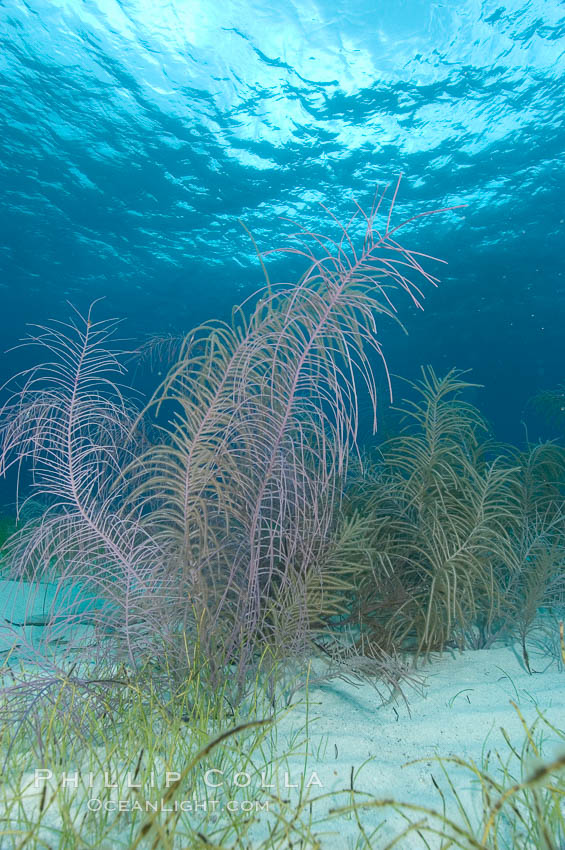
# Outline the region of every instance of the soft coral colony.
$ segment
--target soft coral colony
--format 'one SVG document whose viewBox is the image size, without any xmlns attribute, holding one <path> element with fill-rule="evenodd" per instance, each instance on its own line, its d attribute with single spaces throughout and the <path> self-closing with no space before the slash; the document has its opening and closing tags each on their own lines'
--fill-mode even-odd
<svg viewBox="0 0 565 850">
<path fill-rule="evenodd" d="M 132 665 L 164 649 L 185 658 L 186 634 L 196 635 L 215 678 L 232 663 L 243 677 L 256 652 L 268 644 L 289 654 L 302 650 L 315 629 L 340 607 L 334 573 L 336 520 L 351 452 L 356 446 L 359 392 L 367 393 L 376 416 L 375 356 L 383 357 L 377 334 L 379 317 L 395 315 L 394 295 L 401 291 L 420 307 L 419 281 L 437 283 L 420 263 L 420 255 L 397 242 L 400 226 L 390 226 L 396 192 L 384 212 L 385 191 L 367 215 L 359 206 L 335 240 L 299 230 L 290 251 L 304 259 L 307 268 L 297 284 L 267 285 L 250 306 L 235 309 L 232 325 L 212 321 L 190 332 L 177 359 L 144 411 L 139 413 L 120 387 L 124 357 L 111 346 L 116 322 L 96 319 L 99 307 L 71 320 L 33 329 L 27 341 L 48 358 L 12 380 L 10 396 L 2 408 L 2 473 L 14 464 L 31 470 L 31 498 L 45 505 L 41 514 L 23 525 L 10 543 L 8 561 L 13 575 L 35 580 L 55 579 L 69 603 L 55 611 L 49 629 L 59 631 L 84 620 L 98 629 L 105 648 L 117 649 Z M 175 412 L 164 425 L 152 425 L 162 405 Z M 355 237 L 362 223 L 362 238 L 357 246 Z"/>
<path fill-rule="evenodd" d="M 396 693 L 415 680 L 415 661 L 450 647 L 488 647 L 501 636 L 519 637 L 526 670 L 531 671 L 526 643 L 541 608 L 558 613 L 564 600 L 565 516 L 565 452 L 558 443 L 540 443 L 521 450 L 496 443 L 481 412 L 464 398 L 474 386 L 455 368 L 441 378 L 428 366 L 399 407 L 393 435 L 368 452 L 358 445 L 360 411 L 367 398 L 375 430 L 378 396 L 391 385 L 378 334 L 381 321 L 396 317 L 397 294 L 421 307 L 421 285 L 439 282 L 428 270 L 435 259 L 400 245 L 392 218 L 398 183 L 389 204 L 384 190 L 367 214 L 359 206 L 345 226 L 333 219 L 335 239 L 298 229 L 288 250 L 303 261 L 306 269 L 297 283 L 272 284 L 261 255 L 266 287 L 233 311 L 232 323 L 207 322 L 180 341 L 157 339 L 147 351 L 169 361 L 168 373 L 145 405 L 124 384 L 126 354 L 116 346 L 116 321 L 97 318 L 102 306 L 33 328 L 23 344 L 39 350 L 39 362 L 7 382 L 0 420 L 0 472 L 14 468 L 18 484 L 18 527 L 2 545 L 2 573 L 29 595 L 30 608 L 20 619 L 37 625 L 33 598 L 43 590 L 39 644 L 19 622 L 2 627 L 14 640 L 3 670 L 0 711 L 5 777 L 26 771 L 33 756 L 49 771 L 49 762 L 112 769 L 124 794 L 123 772 L 148 779 L 158 764 L 169 766 L 182 754 L 182 779 L 201 792 L 197 772 L 215 754 L 223 766 L 239 771 L 257 757 L 262 768 L 276 763 L 271 717 L 305 684 L 337 675 L 349 682 L 363 677 Z M 282 847 L 299 840 L 302 846 L 319 847 L 308 792 L 296 804 L 282 795 L 260 843 L 249 837 L 258 820 L 244 813 L 224 823 L 206 814 L 195 824 L 169 814 L 125 819 L 75 815 L 82 794 L 45 786 L 33 806 L 18 777 L 2 789 L 13 846 L 38 846 L 55 833 L 63 846 L 102 845 L 109 837 L 115 846 L 213 846 Z M 527 773 L 530 753 L 541 754 L 531 728 L 519 713 L 527 740 L 522 751 L 506 739 L 521 773 L 517 778 L 504 761 L 500 778 L 454 757 L 480 780 L 484 819 L 474 827 L 444 766 L 448 787 L 462 816 L 462 826 L 440 811 L 392 800 L 357 799 L 352 778 L 346 802 L 323 816 L 321 826 L 354 810 L 363 846 L 375 846 L 359 820 L 363 810 L 393 808 L 409 823 L 388 846 L 412 834 L 437 836 L 447 846 L 557 848 L 565 835 L 559 800 L 563 797 L 563 757 Z M 182 783 L 161 789 L 167 802 L 175 802 Z M 30 663 L 16 675 L 10 657 Z M 312 657 L 326 663 L 311 670 Z"/>
</svg>

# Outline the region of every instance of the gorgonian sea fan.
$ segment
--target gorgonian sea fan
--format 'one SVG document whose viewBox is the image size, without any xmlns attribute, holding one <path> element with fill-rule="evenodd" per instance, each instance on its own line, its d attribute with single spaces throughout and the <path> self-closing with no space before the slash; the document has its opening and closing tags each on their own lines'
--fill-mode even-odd
<svg viewBox="0 0 565 850">
<path fill-rule="evenodd" d="M 347 462 L 357 436 L 359 383 L 364 384 L 376 416 L 376 389 L 372 358 L 383 354 L 377 337 L 377 316 L 394 316 L 393 289 L 403 289 L 419 307 L 421 294 L 410 276 L 437 283 L 421 266 L 420 255 L 401 246 L 395 237 L 400 227 L 389 227 L 396 191 L 389 207 L 383 234 L 374 229 L 384 192 L 368 215 L 359 208 L 337 241 L 303 231 L 296 235 L 303 245 L 289 250 L 307 260 L 308 268 L 298 284 L 267 285 L 250 316 L 238 308 L 231 326 L 213 322 L 192 331 L 179 359 L 155 394 L 150 407 L 174 402 L 178 415 L 169 425 L 167 439 L 137 457 L 127 473 L 137 482 L 132 494 L 134 505 L 161 492 L 163 497 L 153 514 L 164 547 L 171 547 L 180 566 L 179 581 L 201 612 L 201 637 L 223 661 L 237 655 L 241 660 L 258 639 L 268 641 L 273 618 L 284 630 L 284 610 L 273 617 L 273 606 L 291 581 L 307 573 L 316 575 L 327 548 Z M 288 646 L 295 646 L 308 631 L 308 599 L 303 598 L 301 628 L 284 635 Z M 350 233 L 356 217 L 365 222 L 362 244 L 357 248 Z M 320 251 L 319 257 L 307 246 L 313 242 Z"/>
<path fill-rule="evenodd" d="M 85 318 L 77 314 L 69 323 L 53 322 L 48 326 L 33 326 L 23 345 L 39 347 L 50 359 L 15 376 L 6 387 L 10 394 L 0 410 L 0 472 L 4 475 L 13 464 L 30 467 L 31 477 L 30 499 L 41 502 L 44 511 L 24 524 L 9 545 L 8 562 L 11 576 L 31 583 L 48 579 L 59 583 L 51 612 L 45 612 L 46 624 L 59 635 L 87 616 L 89 624 L 107 629 L 114 623 L 124 624 L 127 637 L 137 604 L 148 595 L 158 556 L 153 540 L 145 533 L 138 516 L 122 517 L 123 487 L 120 470 L 132 457 L 131 427 L 136 412 L 131 403 L 125 399 L 117 382 L 125 371 L 109 342 L 117 324 L 114 320 L 93 322 L 91 308 Z"/>
<path fill-rule="evenodd" d="M 136 441 L 132 413 L 116 382 L 122 367 L 107 342 L 112 323 L 93 323 L 90 315 L 84 320 L 42 329 L 30 340 L 54 352 L 54 361 L 29 372 L 3 409 L 1 471 L 13 462 L 31 461 L 35 490 L 49 500 L 43 519 L 21 534 L 14 550 L 14 569 L 40 578 L 47 561 L 37 554 L 47 552 L 60 580 L 78 583 L 108 602 L 97 615 L 100 626 L 110 617 L 116 635 L 124 638 L 132 661 L 154 635 L 169 641 L 198 624 L 200 643 L 216 671 L 236 658 L 244 671 L 255 646 L 271 639 L 274 622 L 291 648 L 297 648 L 309 632 L 308 598 L 299 598 L 300 617 L 293 610 L 292 631 L 285 632 L 284 600 L 291 586 L 312 588 L 328 549 L 348 459 L 357 437 L 359 388 L 364 386 L 376 416 L 375 354 L 383 358 L 376 330 L 379 315 L 395 316 L 393 290 L 404 290 L 419 307 L 421 294 L 411 278 L 437 283 L 420 264 L 422 256 L 401 246 L 390 223 L 398 184 L 381 234 L 375 227 L 385 192 L 367 215 L 358 209 L 336 241 L 305 231 L 296 234 L 298 246 L 287 249 L 307 260 L 307 270 L 297 284 L 267 285 L 252 309 L 237 308 L 231 325 L 211 321 L 188 334 L 180 355 L 137 423 L 157 413 L 164 402 L 176 412 L 158 431 L 159 439 L 147 446 Z M 360 246 L 351 234 L 359 219 L 365 224 Z"/>
</svg>

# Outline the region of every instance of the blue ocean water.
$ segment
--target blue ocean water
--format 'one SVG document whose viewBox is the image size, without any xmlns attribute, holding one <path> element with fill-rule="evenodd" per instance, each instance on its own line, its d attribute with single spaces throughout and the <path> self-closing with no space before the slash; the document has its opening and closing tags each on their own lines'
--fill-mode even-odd
<svg viewBox="0 0 565 850">
<path fill-rule="evenodd" d="M 424 314 L 400 302 L 398 312 L 410 335 L 384 322 L 381 335 L 391 371 L 415 378 L 422 363 L 432 363 L 439 373 L 453 366 L 473 369 L 472 378 L 485 385 L 478 400 L 502 439 L 519 440 L 523 407 L 534 392 L 564 379 L 565 274 L 563 269 L 565 118 L 565 4 L 559 0 L 391 0 L 280 0 L 276 3 L 191 0 L 0 0 L 0 338 L 7 349 L 24 333 L 25 323 L 66 316 L 68 300 L 82 311 L 96 298 L 104 297 L 98 316 L 124 316 L 124 335 L 136 339 L 147 333 L 180 332 L 209 317 L 228 317 L 231 306 L 263 283 L 252 243 L 237 220 L 242 218 L 262 250 L 280 247 L 291 227 L 280 217 L 289 216 L 311 230 L 328 231 L 328 218 L 317 202 L 324 202 L 340 219 L 348 220 L 354 199 L 369 207 L 376 188 L 403 175 L 394 220 L 430 209 L 461 204 L 467 208 L 427 219 L 406 232 L 407 245 L 449 261 L 447 267 L 431 264 L 442 280 L 439 290 L 428 289 Z M 273 279 L 288 279 L 301 271 L 294 261 L 274 258 L 268 262 Z M 16 352 L 3 358 L 3 377 L 8 377 L 26 355 Z"/>
</svg>

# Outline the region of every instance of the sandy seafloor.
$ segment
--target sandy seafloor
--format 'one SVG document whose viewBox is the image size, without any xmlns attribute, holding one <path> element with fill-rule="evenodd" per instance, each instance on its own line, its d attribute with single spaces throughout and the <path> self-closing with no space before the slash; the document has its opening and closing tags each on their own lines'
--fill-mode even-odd
<svg viewBox="0 0 565 850">
<path fill-rule="evenodd" d="M 294 707 L 278 721 L 276 750 L 282 755 L 291 744 L 296 751 L 277 767 L 280 792 L 291 800 L 298 792 L 291 787 L 304 775 L 311 781 L 310 796 L 332 795 L 313 804 L 314 833 L 328 850 L 354 847 L 360 830 L 351 814 L 322 824 L 324 812 L 338 805 L 348 805 L 348 795 L 338 793 L 350 788 L 352 769 L 355 789 L 380 799 L 389 798 L 441 810 L 442 801 L 432 778 L 445 790 L 446 784 L 436 757 L 457 756 L 481 766 L 486 754 L 491 751 L 491 775 L 495 775 L 495 751 L 512 764 L 515 776 L 519 779 L 519 765 L 514 761 L 500 729 L 504 729 L 519 752 L 524 742 L 524 731 L 512 701 L 518 705 L 527 723 L 533 723 L 540 711 L 559 729 L 565 729 L 565 676 L 559 656 L 558 624 L 545 622 L 544 629 L 533 633 L 528 645 L 532 674 L 527 672 L 518 643 L 499 643 L 485 650 L 448 651 L 417 668 L 423 684 L 416 688 L 406 687 L 407 702 L 400 698 L 385 703 L 373 685 L 366 682 L 357 686 L 336 678 L 310 687 L 307 708 L 303 690 L 293 696 Z M 0 582 L 0 653 L 15 640 L 13 629 L 2 628 L 6 618 L 21 622 L 22 616 L 37 624 L 28 627 L 27 636 L 33 641 L 33 631 L 40 630 L 46 596 L 39 593 L 32 608 L 25 609 L 25 597 L 13 582 Z M 386 817 L 387 822 L 374 839 L 374 848 L 383 847 L 404 823 L 393 811 L 373 810 L 364 812 L 361 819 L 368 832 Z M 471 816 L 481 810 L 481 794 L 471 774 L 455 766 L 449 768 L 458 793 Z M 543 755 L 548 759 L 563 751 L 564 744 L 546 731 Z M 397 846 L 406 850 L 425 846 L 416 835 L 405 837 Z M 447 815 L 460 822 L 452 796 L 446 791 Z M 427 839 L 431 848 L 440 846 L 433 836 Z"/>
<path fill-rule="evenodd" d="M 515 778 L 520 779 L 519 764 L 514 760 L 501 730 L 505 730 L 516 749 L 521 750 L 526 735 L 512 701 L 517 705 L 528 725 L 536 720 L 539 711 L 559 729 L 565 729 L 565 674 L 545 650 L 529 645 L 531 676 L 526 670 L 518 645 L 498 645 L 489 649 L 447 652 L 420 667 L 425 682 L 421 692 L 407 690 L 408 707 L 401 699 L 385 705 L 371 685 L 364 684 L 357 688 L 337 681 L 311 689 L 309 709 L 310 753 L 307 772 L 315 769 L 327 792 L 349 788 L 352 766 L 356 772 L 365 760 L 370 759 L 355 777 L 354 787 L 380 799 L 389 798 L 442 810 L 442 801 L 431 776 L 446 793 L 447 815 L 461 822 L 455 802 L 447 790 L 437 757 L 457 756 L 481 766 L 489 750 L 491 759 L 489 773 L 496 778 L 496 751 L 512 767 Z M 480 791 L 470 772 L 454 765 L 447 765 L 461 800 L 472 817 L 479 817 L 482 807 Z M 323 848 L 354 847 L 358 829 L 353 819 L 341 817 L 335 834 L 327 833 L 322 841 Z M 375 839 L 375 848 L 385 845 L 404 823 L 389 808 L 386 814 L 387 823 Z M 565 745 L 545 727 L 543 755 L 549 759 L 563 751 Z M 304 721 L 305 709 L 299 705 L 279 726 L 299 725 L 299 717 Z M 363 824 L 376 826 L 385 815 L 382 809 L 363 814 Z M 425 847 L 416 835 L 404 838 L 398 846 L 407 850 Z M 427 838 L 430 847 L 440 846 L 432 836 Z M 347 803 L 346 797 L 340 796 L 340 806 Z"/>
</svg>

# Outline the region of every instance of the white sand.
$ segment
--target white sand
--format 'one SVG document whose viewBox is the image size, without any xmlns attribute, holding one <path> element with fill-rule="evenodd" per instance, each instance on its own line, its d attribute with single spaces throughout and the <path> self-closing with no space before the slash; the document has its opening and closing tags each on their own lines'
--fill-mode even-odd
<svg viewBox="0 0 565 850">
<path fill-rule="evenodd" d="M 532 645 L 528 645 L 532 675 L 526 671 L 518 646 L 499 646 L 486 650 L 447 653 L 422 668 L 426 683 L 423 694 L 408 693 L 409 711 L 402 700 L 383 706 L 373 688 L 367 684 L 355 689 L 338 681 L 310 690 L 310 723 L 308 772 L 315 770 L 323 784 L 323 790 L 332 792 L 349 787 L 352 766 L 356 772 L 367 758 L 371 759 L 355 779 L 355 787 L 379 798 L 391 798 L 441 810 L 441 799 L 432 781 L 431 776 L 445 789 L 441 768 L 433 756 L 458 756 L 481 765 L 487 752 L 498 750 L 506 762 L 511 754 L 500 730 L 503 726 L 518 751 L 524 740 L 524 732 L 511 700 L 517 703 L 527 722 L 532 723 L 538 715 L 536 707 L 560 729 L 565 729 L 565 675 L 557 661 Z M 473 786 L 470 773 L 452 766 L 456 787 L 469 811 L 482 810 L 480 792 Z M 355 822 L 342 816 L 333 835 L 326 834 L 323 849 L 353 847 L 358 831 Z M 280 724 L 287 734 L 305 722 L 305 708 L 300 705 Z M 364 816 L 364 821 L 376 825 L 385 817 L 383 810 L 373 810 Z M 398 846 L 407 849 L 425 846 L 417 837 L 407 837 Z M 548 738 L 543 749 L 549 759 L 556 754 L 557 740 Z M 375 847 L 386 846 L 386 840 L 396 833 L 384 829 L 375 840 Z M 291 759 L 291 777 L 304 766 L 300 759 Z M 456 806 L 448 806 L 447 813 L 459 821 Z M 388 809 L 388 818 L 399 825 L 398 817 Z M 404 767 L 405 763 L 417 759 L 424 761 Z M 439 846 L 431 838 L 430 847 Z M 348 804 L 343 795 L 340 805 Z"/>
<path fill-rule="evenodd" d="M 557 626 L 553 626 L 553 653 L 541 641 L 528 643 L 532 675 L 527 672 L 518 645 L 497 645 L 489 650 L 449 652 L 420 668 L 425 683 L 421 691 L 407 690 L 408 706 L 400 698 L 386 705 L 369 683 L 356 688 L 337 679 L 310 688 L 308 715 L 302 690 L 294 695 L 295 706 L 279 723 L 276 734 L 279 755 L 299 740 L 305 743 L 277 771 L 281 794 L 295 801 L 298 791 L 284 786 L 298 783 L 303 776 L 312 781 L 311 798 L 326 793 L 334 796 L 313 806 L 313 819 L 320 822 L 329 808 L 348 804 L 348 797 L 337 793 L 350 787 L 352 767 L 355 775 L 354 787 L 378 798 L 391 798 L 441 810 L 441 801 L 431 776 L 445 789 L 445 780 L 434 756 L 448 757 L 455 755 L 482 764 L 487 751 L 498 751 L 506 762 L 510 754 L 501 732 L 503 726 L 517 750 L 521 749 L 525 734 L 511 700 L 518 704 L 528 724 L 537 718 L 537 708 L 560 729 L 565 729 L 565 673 L 558 658 Z M 55 600 L 52 585 L 39 590 L 32 601 L 16 583 L 0 582 L 0 641 L 4 635 L 4 646 L 0 645 L 0 659 L 19 634 L 34 641 L 34 632 L 40 632 L 42 619 Z M 359 833 L 354 818 L 344 816 L 313 828 L 325 850 L 352 848 Z M 388 822 L 374 840 L 374 848 L 383 847 L 402 823 L 394 812 L 373 809 L 364 813 L 363 820 L 370 830 L 386 817 Z M 481 810 L 481 797 L 468 772 L 454 766 L 451 770 L 459 794 L 470 812 Z M 397 846 L 405 850 L 424 846 L 416 836 L 408 836 Z M 548 759 L 555 755 L 557 743 L 548 738 L 543 753 Z M 447 814 L 459 820 L 456 808 L 448 799 Z M 31 625 L 15 627 L 4 622 L 5 618 Z M 307 748 L 303 730 L 308 716 Z M 431 838 L 428 845 L 433 848 L 440 845 Z M 404 767 L 407 762 L 423 760 Z"/>
<path fill-rule="evenodd" d="M 5 655 L 13 646 L 22 650 L 25 646 L 38 647 L 46 637 L 45 624 L 54 616 L 54 626 L 51 630 L 50 637 L 54 643 L 65 643 L 91 638 L 93 629 L 87 625 L 75 623 L 72 628 L 57 629 L 57 615 L 63 622 L 65 615 L 83 619 L 90 608 L 95 608 L 96 600 L 92 597 L 82 594 L 78 586 L 67 586 L 54 582 L 31 582 L 0 579 L 0 663 Z"/>
</svg>

